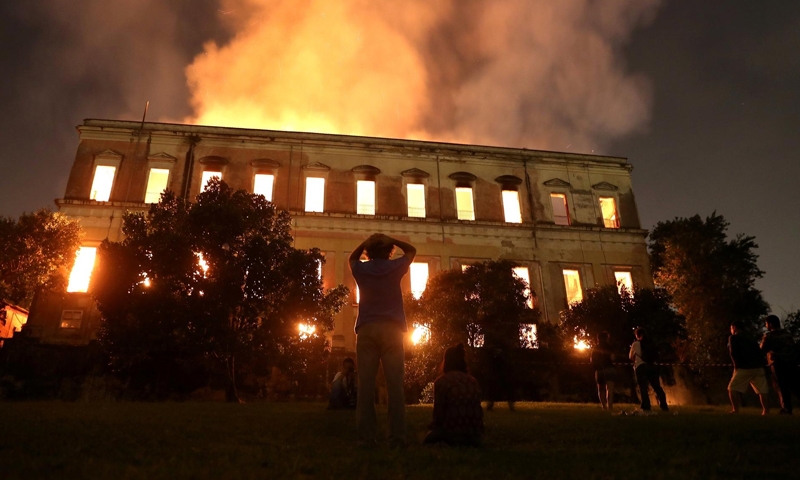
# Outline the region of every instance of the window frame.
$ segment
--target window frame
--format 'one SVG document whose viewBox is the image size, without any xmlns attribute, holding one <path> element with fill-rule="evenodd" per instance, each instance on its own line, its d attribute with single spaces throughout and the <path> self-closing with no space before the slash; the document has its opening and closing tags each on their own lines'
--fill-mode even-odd
<svg viewBox="0 0 800 480">
<path fill-rule="evenodd" d="M 562 281 L 564 282 L 565 293 L 565 297 L 567 305 L 567 308 L 571 308 L 574 303 L 580 302 L 584 299 L 585 287 L 583 283 L 583 275 L 580 268 L 570 267 L 562 267 L 561 270 Z M 577 279 L 577 284 L 580 290 L 580 294 L 578 300 L 570 300 L 570 287 L 567 281 L 567 272 L 575 272 Z M 577 298 L 574 295 L 573 298 Z"/>
<path fill-rule="evenodd" d="M 571 216 L 569 210 L 569 203 L 566 192 L 552 191 L 549 194 L 552 217 L 554 225 L 565 226 L 571 226 Z M 565 216 L 557 216 L 555 210 L 554 201 L 553 203 L 554 198 L 562 198 L 565 212 Z M 559 223 L 558 218 L 566 218 L 566 223 Z"/>
<path fill-rule="evenodd" d="M 619 229 L 621 224 L 620 219 L 618 200 L 615 195 L 598 195 L 598 206 L 600 210 L 600 217 L 602 224 L 603 228 L 614 229 Z M 609 200 L 613 202 L 614 212 L 614 218 L 609 220 L 608 223 L 604 213 L 603 208 L 603 200 Z M 614 222 L 611 225 L 607 224 L 610 222 Z"/>
<path fill-rule="evenodd" d="M 356 182 L 356 214 L 361 215 L 375 216 L 377 211 L 377 182 L 373 179 L 358 179 Z M 371 205 L 362 203 L 361 196 L 362 191 L 359 185 L 365 185 L 367 184 L 371 184 Z M 361 211 L 361 206 L 371 206 L 371 211 L 367 213 Z"/>
<path fill-rule="evenodd" d="M 426 185 L 422 182 L 408 182 L 406 185 L 406 213 L 409 218 L 427 218 L 427 204 Z M 411 207 L 412 185 L 414 190 L 420 191 L 422 196 L 422 207 Z M 412 208 L 422 211 L 422 215 L 412 215 Z"/>
<path fill-rule="evenodd" d="M 304 187 L 305 189 L 304 194 L 303 211 L 306 213 L 325 213 L 325 208 L 326 186 L 327 180 L 326 176 L 307 175 L 305 178 Z M 321 186 L 322 194 L 319 200 L 320 204 L 319 210 L 311 209 L 309 207 L 309 197 L 315 190 L 319 189 L 319 186 L 313 187 L 309 184 L 313 181 L 322 181 Z M 315 205 L 311 206 L 315 208 Z"/>
</svg>

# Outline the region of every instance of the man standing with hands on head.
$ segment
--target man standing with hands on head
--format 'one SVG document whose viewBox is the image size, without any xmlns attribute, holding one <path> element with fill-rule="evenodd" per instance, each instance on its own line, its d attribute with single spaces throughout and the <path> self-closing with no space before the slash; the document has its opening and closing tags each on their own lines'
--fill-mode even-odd
<svg viewBox="0 0 800 480">
<path fill-rule="evenodd" d="M 375 404 L 375 390 L 378 367 L 382 364 L 387 386 L 389 423 L 389 446 L 404 446 L 406 437 L 405 408 L 403 387 L 404 375 L 404 354 L 403 337 L 407 330 L 400 283 L 417 253 L 412 245 L 381 234 L 373 234 L 358 246 L 349 257 L 349 264 L 360 293 L 359 310 L 355 328 L 357 339 L 356 347 L 358 371 L 357 428 L 359 445 L 371 445 L 376 443 L 377 419 Z M 405 253 L 400 258 L 390 259 L 397 246 Z M 364 262 L 359 261 L 365 250 L 368 261 Z"/>
</svg>

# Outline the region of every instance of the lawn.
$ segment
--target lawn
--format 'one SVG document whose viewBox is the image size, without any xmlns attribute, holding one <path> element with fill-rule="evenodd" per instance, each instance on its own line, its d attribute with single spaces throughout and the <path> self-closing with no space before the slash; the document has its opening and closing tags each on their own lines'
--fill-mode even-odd
<svg viewBox="0 0 800 480">
<path fill-rule="evenodd" d="M 98 478 L 119 480 L 130 478 L 331 478 L 344 479 L 431 478 L 444 480 L 468 478 L 616 478 L 647 479 L 658 478 L 798 478 L 800 468 L 800 418 L 773 415 L 762 418 L 755 409 L 746 409 L 740 416 L 727 415 L 724 408 L 676 408 L 672 414 L 648 416 L 613 416 L 591 405 L 521 403 L 514 413 L 502 406 L 486 414 L 487 439 L 482 449 L 420 446 L 431 411 L 431 406 L 408 407 L 409 447 L 396 451 L 382 445 L 370 450 L 355 446 L 355 412 L 326 411 L 323 405 L 311 403 L 256 403 L 237 405 L 218 403 L 0 403 L 0 478 Z"/>
</svg>

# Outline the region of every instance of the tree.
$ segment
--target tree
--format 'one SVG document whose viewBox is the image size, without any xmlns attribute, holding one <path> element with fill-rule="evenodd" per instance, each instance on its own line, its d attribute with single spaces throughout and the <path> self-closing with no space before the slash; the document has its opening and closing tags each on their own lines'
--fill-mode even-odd
<svg viewBox="0 0 800 480">
<path fill-rule="evenodd" d="M 427 327 L 430 331 L 429 342 L 415 346 L 415 354 L 407 365 L 407 384 L 424 385 L 433 379 L 445 349 L 458 343 L 471 347 L 499 348 L 509 349 L 520 347 L 520 326 L 536 324 L 540 316 L 539 310 L 528 306 L 533 293 L 525 282 L 513 274 L 514 262 L 502 260 L 476 263 L 463 270 L 446 270 L 430 279 L 424 293 L 417 302 L 408 295 L 405 306 L 410 322 Z"/>
<path fill-rule="evenodd" d="M 592 346 L 596 341 L 598 332 L 606 331 L 610 334 L 612 341 L 618 348 L 619 355 L 627 353 L 626 346 L 633 342 L 633 328 L 644 327 L 657 346 L 662 358 L 679 357 L 681 342 L 685 337 L 684 319 L 671 308 L 669 295 L 662 289 L 653 290 L 635 287 L 633 293 L 625 290 L 621 293 L 614 284 L 588 289 L 582 301 L 574 304 L 561 314 L 561 326 L 565 332 L 565 339 L 572 343 L 575 338 L 582 339 Z"/>
<path fill-rule="evenodd" d="M 649 236 L 649 246 L 654 279 L 657 285 L 664 288 L 671 296 L 673 304 L 680 314 L 685 317 L 688 334 L 688 352 L 695 362 L 715 362 L 727 360 L 726 342 L 731 321 L 741 321 L 754 333 L 759 326 L 759 319 L 768 312 L 768 306 L 754 285 L 755 280 L 764 274 L 757 266 L 755 238 L 741 234 L 729 240 L 726 232 L 729 225 L 723 216 L 713 213 L 703 221 L 699 215 L 658 223 Z"/>
<path fill-rule="evenodd" d="M 73 263 L 82 238 L 82 233 L 78 222 L 61 214 L 42 209 L 30 214 L 24 214 L 17 220 L 5 217 L 0 217 L 0 291 L 0 302 L 6 300 L 28 309 L 35 293 L 40 290 L 63 290 L 66 286 L 65 272 Z"/>
<path fill-rule="evenodd" d="M 232 189 L 223 182 L 213 179 L 192 204 L 167 191 L 147 214 L 127 214 L 123 221 L 124 241 L 101 244 L 93 291 L 103 318 L 100 338 L 117 370 L 127 370 L 150 364 L 157 376 L 165 372 L 163 366 L 208 359 L 225 371 L 228 380 L 227 399 L 237 401 L 237 362 L 257 357 L 289 369 L 303 369 L 311 354 L 321 357 L 325 344 L 323 333 L 332 329 L 334 316 L 343 304 L 348 290 L 342 286 L 324 292 L 317 272 L 324 259 L 318 250 L 303 251 L 292 248 L 289 213 L 278 210 L 262 196 Z M 305 334 L 297 330 L 299 324 L 305 325 Z"/>
</svg>

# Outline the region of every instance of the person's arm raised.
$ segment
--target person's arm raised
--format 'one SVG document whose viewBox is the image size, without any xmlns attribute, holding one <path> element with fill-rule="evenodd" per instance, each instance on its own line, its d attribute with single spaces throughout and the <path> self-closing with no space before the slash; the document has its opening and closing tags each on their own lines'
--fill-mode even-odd
<svg viewBox="0 0 800 480">
<path fill-rule="evenodd" d="M 367 246 L 376 241 L 379 234 L 373 234 L 362 242 L 350 255 L 348 259 L 348 264 L 352 271 L 352 265 L 356 262 L 360 261 L 360 257 Z"/>
<path fill-rule="evenodd" d="M 413 261 L 415 257 L 417 252 L 415 247 L 409 243 L 405 242 L 383 235 L 383 241 L 390 243 L 402 249 L 405 257 L 409 257 L 409 261 Z"/>
</svg>

